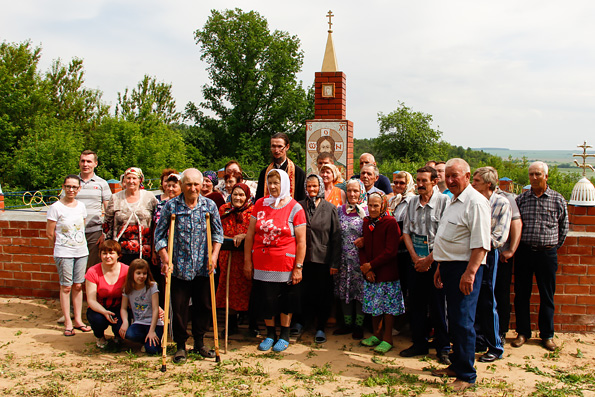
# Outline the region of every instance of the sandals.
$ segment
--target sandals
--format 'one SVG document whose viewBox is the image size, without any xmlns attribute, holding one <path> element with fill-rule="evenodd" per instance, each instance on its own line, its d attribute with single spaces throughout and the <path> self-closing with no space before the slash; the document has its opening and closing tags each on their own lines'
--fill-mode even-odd
<svg viewBox="0 0 595 397">
<path fill-rule="evenodd" d="M 73 328 L 77 330 L 79 330 L 83 332 L 88 332 L 92 331 L 92 328 L 89 326 L 84 324 L 80 326 L 74 326 Z"/>
<path fill-rule="evenodd" d="M 70 328 L 72 329 L 65 329 L 64 332 L 64 336 L 68 337 L 76 335 L 75 334 L 74 329 Z"/>
<path fill-rule="evenodd" d="M 290 336 L 299 336 L 303 331 L 303 325 L 299 323 L 296 323 L 291 327 L 290 332 Z"/>
<path fill-rule="evenodd" d="M 324 331 L 320 330 L 318 330 L 315 335 L 314 341 L 317 343 L 325 343 L 327 340 L 326 336 Z"/>
<path fill-rule="evenodd" d="M 276 352 L 281 352 L 287 349 L 289 345 L 289 342 L 283 339 L 279 339 L 275 344 L 273 347 L 273 351 Z"/>
<path fill-rule="evenodd" d="M 258 350 L 262 351 L 266 351 L 270 350 L 273 347 L 274 341 L 272 338 L 265 338 L 258 346 Z"/>
<path fill-rule="evenodd" d="M 204 345 L 197 348 L 195 347 L 194 351 L 199 353 L 202 357 L 207 358 L 215 358 L 216 354 L 214 350 L 210 349 L 209 349 Z"/>
<path fill-rule="evenodd" d="M 378 345 L 382 342 L 375 336 L 373 335 L 368 338 L 361 341 L 360 344 L 367 347 L 373 347 Z"/>
<path fill-rule="evenodd" d="M 389 343 L 385 341 L 383 341 L 379 344 L 378 344 L 374 350 L 375 352 L 379 353 L 384 354 L 391 350 L 393 346 Z"/>
<path fill-rule="evenodd" d="M 182 349 L 178 349 L 180 350 L 177 350 L 173 358 L 173 362 L 176 363 L 184 363 L 186 360 L 186 350 Z"/>
</svg>

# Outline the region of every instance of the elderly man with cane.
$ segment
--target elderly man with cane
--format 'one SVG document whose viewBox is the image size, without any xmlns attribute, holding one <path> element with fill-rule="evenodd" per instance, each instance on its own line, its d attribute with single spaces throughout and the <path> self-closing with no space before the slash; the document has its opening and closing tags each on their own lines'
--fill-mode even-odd
<svg viewBox="0 0 595 397">
<path fill-rule="evenodd" d="M 192 319 L 192 332 L 194 340 L 194 350 L 203 357 L 214 358 L 216 353 L 204 345 L 204 335 L 209 328 L 212 308 L 211 301 L 211 292 L 209 276 L 215 269 L 223 237 L 223 232 L 217 207 L 213 201 L 199 195 L 203 179 L 201 172 L 191 167 L 181 174 L 182 195 L 169 200 L 163 208 L 160 220 L 155 230 L 155 248 L 159 255 L 162 263 L 162 270 L 165 274 L 171 262 L 173 268 L 171 282 L 171 300 L 173 316 L 173 338 L 178 347 L 173 359 L 177 364 L 186 361 L 186 341 L 188 337 L 187 330 L 190 298 L 192 298 L 193 308 L 191 312 Z M 176 218 L 172 258 L 168 256 L 167 247 L 168 231 L 171 214 L 175 214 Z M 209 256 L 209 244 L 207 236 L 207 218 L 211 229 L 212 252 Z"/>
</svg>

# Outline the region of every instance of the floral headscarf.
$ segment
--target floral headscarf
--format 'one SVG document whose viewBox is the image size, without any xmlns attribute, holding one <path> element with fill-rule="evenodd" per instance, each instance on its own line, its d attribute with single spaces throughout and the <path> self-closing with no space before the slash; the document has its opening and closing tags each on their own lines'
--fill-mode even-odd
<svg viewBox="0 0 595 397">
<path fill-rule="evenodd" d="M 369 222 L 368 228 L 369 226 L 370 231 L 373 231 L 375 227 L 376 223 L 378 223 L 383 217 L 387 215 L 388 202 L 387 197 L 385 193 L 381 191 L 375 191 L 369 195 L 368 200 L 374 195 L 378 195 L 381 199 L 381 204 L 380 215 L 376 218 L 372 218 L 371 216 L 367 216 L 366 218 L 367 220 L 368 218 Z"/>
<path fill-rule="evenodd" d="M 123 188 L 125 188 L 124 184 L 124 180 L 126 176 L 126 175 L 131 174 L 135 175 L 140 181 L 139 187 L 140 189 L 144 189 L 143 180 L 144 182 L 144 175 L 141 169 L 142 168 L 134 167 L 129 167 L 120 177 L 120 182 Z"/>
<path fill-rule="evenodd" d="M 278 197 L 274 197 L 270 195 L 264 198 L 263 203 L 264 205 L 271 206 L 273 203 L 276 207 L 279 203 L 279 202 L 285 198 L 290 196 L 290 180 L 288 174 L 284 171 L 280 169 L 272 169 L 268 172 L 266 180 L 268 180 L 268 176 L 273 172 L 277 172 L 280 177 L 281 188 L 280 186 L 280 193 Z"/>
<path fill-rule="evenodd" d="M 341 173 L 337 167 L 333 164 L 323 164 L 320 169 L 321 172 L 324 168 L 328 168 L 333 174 L 333 183 L 341 183 L 344 181 L 342 177 Z"/>
<path fill-rule="evenodd" d="M 360 190 L 360 195 L 358 201 L 355 205 L 347 203 L 345 205 L 345 212 L 348 214 L 352 212 L 356 212 L 362 219 L 367 215 L 365 210 L 367 202 L 367 196 L 365 187 L 362 181 L 356 178 L 351 178 L 353 179 L 348 180 L 346 184 L 346 190 L 350 183 L 358 183 Z"/>
<path fill-rule="evenodd" d="M 221 217 L 222 220 L 228 216 L 232 214 L 236 214 L 236 222 L 240 224 L 242 223 L 242 218 L 241 213 L 248 209 L 252 206 L 251 192 L 249 187 L 243 183 L 238 183 L 233 186 L 231 195 L 235 189 L 239 189 L 243 190 L 246 196 L 246 201 L 242 206 L 238 208 L 232 205 L 227 209 L 224 212 Z"/>
<path fill-rule="evenodd" d="M 315 201 L 320 198 L 324 200 L 325 198 L 325 192 L 324 183 L 321 176 L 314 173 L 310 173 L 306 178 L 304 183 L 304 187 L 306 194 L 307 210 L 310 216 L 313 216 L 316 209 Z M 315 197 L 310 197 L 306 188 L 309 178 L 317 178 L 319 185 L 319 191 Z"/>
<path fill-rule="evenodd" d="M 203 173 L 203 177 L 208 178 L 210 179 L 213 185 L 214 186 L 218 185 L 218 180 L 217 173 L 214 171 L 208 170 L 210 171 L 204 171 Z"/>
</svg>

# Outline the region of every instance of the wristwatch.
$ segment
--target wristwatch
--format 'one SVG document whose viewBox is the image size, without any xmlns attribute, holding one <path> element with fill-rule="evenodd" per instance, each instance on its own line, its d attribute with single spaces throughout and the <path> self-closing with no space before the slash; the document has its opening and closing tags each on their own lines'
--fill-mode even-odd
<svg viewBox="0 0 595 397">
<path fill-rule="evenodd" d="M 302 269 L 303 268 L 303 264 L 301 263 L 296 263 L 296 266 L 294 266 L 298 269 Z"/>
</svg>

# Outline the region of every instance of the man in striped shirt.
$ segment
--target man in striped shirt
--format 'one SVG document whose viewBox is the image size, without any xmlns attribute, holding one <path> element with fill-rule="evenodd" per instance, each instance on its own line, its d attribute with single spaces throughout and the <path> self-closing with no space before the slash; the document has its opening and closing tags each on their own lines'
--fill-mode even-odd
<svg viewBox="0 0 595 397">
<path fill-rule="evenodd" d="M 569 229 L 567 206 L 566 201 L 562 195 L 552 190 L 547 184 L 548 174 L 548 168 L 545 163 L 538 161 L 531 164 L 529 168 L 529 176 L 531 189 L 518 196 L 516 200 L 519 208 L 523 225 L 520 244 L 516 254 L 515 269 L 515 303 L 516 325 L 518 337 L 510 344 L 514 347 L 521 347 L 531 336 L 530 303 L 534 273 L 539 291 L 540 301 L 538 324 L 543 347 L 553 352 L 557 347 L 553 340 L 554 332 L 554 298 L 556 282 L 557 260 L 557 249 L 562 246 Z"/>
</svg>

